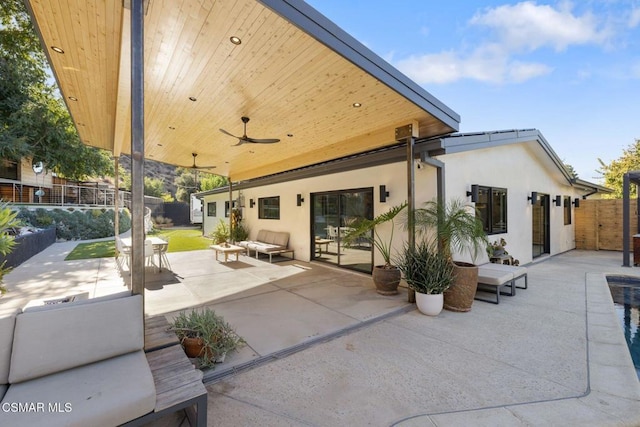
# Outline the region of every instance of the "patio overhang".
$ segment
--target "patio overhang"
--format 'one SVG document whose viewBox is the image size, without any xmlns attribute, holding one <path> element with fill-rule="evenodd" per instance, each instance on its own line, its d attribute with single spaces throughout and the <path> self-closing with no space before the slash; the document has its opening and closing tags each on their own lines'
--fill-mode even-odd
<svg viewBox="0 0 640 427">
<path fill-rule="evenodd" d="M 395 128 L 417 122 L 419 139 L 445 135 L 457 131 L 460 119 L 458 115 L 301 0 L 237 0 L 232 1 L 152 0 L 145 3 L 144 31 L 145 135 L 145 158 L 176 165 L 191 165 L 196 152 L 198 165 L 217 166 L 212 171 L 237 182 L 306 166 L 395 144 Z M 130 11 L 126 1 L 80 0 L 25 0 L 61 91 L 84 144 L 111 151 L 114 156 L 131 152 L 131 68 Z M 235 147 L 237 140 L 218 131 L 224 129 L 235 135 L 242 135 L 242 116 L 251 117 L 246 133 L 252 138 L 280 138 L 279 144 L 245 144 Z M 231 37 L 239 37 L 240 44 L 232 44 Z"/>
</svg>

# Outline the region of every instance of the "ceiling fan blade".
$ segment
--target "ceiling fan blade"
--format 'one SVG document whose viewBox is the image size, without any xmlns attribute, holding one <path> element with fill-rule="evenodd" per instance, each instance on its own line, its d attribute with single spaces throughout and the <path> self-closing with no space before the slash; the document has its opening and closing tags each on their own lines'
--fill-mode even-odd
<svg viewBox="0 0 640 427">
<path fill-rule="evenodd" d="M 223 133 L 229 136 L 240 139 L 240 137 L 234 135 L 225 130 L 220 128 L 219 130 Z"/>
<path fill-rule="evenodd" d="M 280 142 L 280 139 L 260 139 L 250 138 L 246 138 L 247 142 L 267 144 Z"/>
</svg>

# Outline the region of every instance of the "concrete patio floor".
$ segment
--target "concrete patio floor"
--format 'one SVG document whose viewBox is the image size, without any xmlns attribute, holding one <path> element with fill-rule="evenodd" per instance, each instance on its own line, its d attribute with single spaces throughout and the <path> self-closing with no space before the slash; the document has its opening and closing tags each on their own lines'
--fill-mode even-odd
<svg viewBox="0 0 640 427">
<path fill-rule="evenodd" d="M 640 426 L 640 388 L 608 290 L 604 274 L 640 275 L 636 269 L 621 267 L 621 253 L 573 251 L 529 265 L 529 290 L 518 289 L 516 297 L 502 297 L 499 306 L 476 301 L 470 313 L 442 312 L 437 318 L 422 315 L 406 302 L 406 292 L 392 298 L 376 295 L 369 277 L 307 263 L 292 261 L 271 264 L 241 255 L 240 262 L 216 263 L 210 250 L 168 254 L 173 272 L 147 273 L 146 313 L 172 318 L 179 310 L 193 306 L 211 306 L 226 318 L 247 341 L 247 345 L 205 375 L 209 392 L 208 424 L 219 426 L 256 425 L 325 426 L 344 425 L 459 426 L 589 425 L 598 426 Z M 76 243 L 57 243 L 5 276 L 5 283 L 11 292 L 0 300 L 0 308 L 25 305 L 30 299 L 60 296 L 83 289 L 93 296 L 122 290 L 123 283 L 113 259 L 62 261 Z M 180 425 L 184 416 L 177 414 L 154 425 Z"/>
</svg>

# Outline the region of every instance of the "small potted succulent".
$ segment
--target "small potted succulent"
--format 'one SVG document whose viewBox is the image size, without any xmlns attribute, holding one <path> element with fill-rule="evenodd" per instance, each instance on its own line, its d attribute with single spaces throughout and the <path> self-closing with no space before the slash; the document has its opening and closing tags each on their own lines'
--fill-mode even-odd
<svg viewBox="0 0 640 427">
<path fill-rule="evenodd" d="M 222 363 L 228 353 L 236 350 L 244 341 L 226 321 L 211 308 L 193 309 L 188 313 L 184 311 L 180 312 L 173 322 L 171 328 L 177 335 L 188 357 L 197 358 L 201 367 L 209 368 L 214 366 L 214 363 Z"/>
<path fill-rule="evenodd" d="M 496 240 L 487 246 L 487 253 L 489 257 L 498 257 L 503 255 L 507 255 L 509 253 L 504 249 L 507 244 L 506 240 L 503 238 L 498 239 L 500 240 Z"/>
</svg>

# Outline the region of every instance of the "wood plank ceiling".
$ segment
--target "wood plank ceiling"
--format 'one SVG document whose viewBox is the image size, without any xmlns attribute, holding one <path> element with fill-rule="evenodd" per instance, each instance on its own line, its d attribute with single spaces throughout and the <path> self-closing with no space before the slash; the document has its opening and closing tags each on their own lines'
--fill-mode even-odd
<svg viewBox="0 0 640 427">
<path fill-rule="evenodd" d="M 215 165 L 213 172 L 241 181 L 366 151 L 394 143 L 394 128 L 417 121 L 420 137 L 443 135 L 457 130 L 458 116 L 441 103 L 415 102 L 392 88 L 388 81 L 375 77 L 309 34 L 299 23 L 292 23 L 257 0 L 150 0 L 147 5 L 145 26 L 145 158 L 177 165 L 191 165 L 196 152 L 198 165 Z M 28 0 L 28 5 L 64 97 L 84 144 L 108 150 L 115 155 L 130 152 L 130 68 L 129 11 L 118 0 Z M 242 116 L 248 116 L 247 135 L 253 138 L 280 138 L 278 144 L 245 144 L 235 147 L 237 140 L 220 132 L 221 128 L 239 137 L 243 132 Z M 298 0 L 282 0 L 285 7 L 293 4 L 308 11 L 309 6 Z M 234 36 L 242 40 L 240 45 L 233 44 L 229 39 Z M 431 94 L 418 92 L 418 97 L 430 99 Z M 60 47 L 65 53 L 54 52 L 53 47 Z M 353 46 L 353 39 L 340 33 Z M 356 42 L 355 47 L 360 50 L 367 49 Z"/>
</svg>

